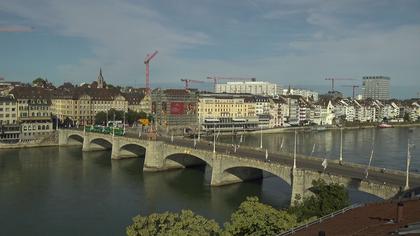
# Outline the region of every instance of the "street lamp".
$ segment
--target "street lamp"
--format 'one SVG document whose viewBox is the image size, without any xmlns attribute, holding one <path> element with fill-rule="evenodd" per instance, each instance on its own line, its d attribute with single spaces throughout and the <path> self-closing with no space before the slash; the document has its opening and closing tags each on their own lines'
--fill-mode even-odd
<svg viewBox="0 0 420 236">
<path fill-rule="evenodd" d="M 414 145 L 410 145 L 410 140 L 408 140 L 407 149 L 407 159 L 406 164 L 407 162 L 406 169 L 406 181 L 405 185 L 404 190 L 408 190 L 409 188 L 409 167 L 410 169 L 411 158 L 410 147 Z"/>
<path fill-rule="evenodd" d="M 293 166 L 293 170 L 297 169 L 296 168 L 296 162 L 297 146 L 297 131 L 295 128 L 294 141 L 294 153 Z"/>
<path fill-rule="evenodd" d="M 263 136 L 262 131 L 262 127 L 261 125 L 260 134 L 260 146 L 261 150 L 263 147 L 263 143 L 262 134 Z"/>
<path fill-rule="evenodd" d="M 339 163 L 342 164 L 343 162 L 343 129 L 341 126 L 340 131 L 340 156 Z"/>
<path fill-rule="evenodd" d="M 215 146 L 216 141 L 215 128 L 215 124 L 214 122 L 213 136 L 213 153 L 217 152 L 216 151 Z"/>
</svg>

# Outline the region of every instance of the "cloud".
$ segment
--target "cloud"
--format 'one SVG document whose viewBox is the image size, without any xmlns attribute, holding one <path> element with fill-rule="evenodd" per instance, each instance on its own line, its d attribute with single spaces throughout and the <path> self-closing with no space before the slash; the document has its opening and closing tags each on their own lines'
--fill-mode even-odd
<svg viewBox="0 0 420 236">
<path fill-rule="evenodd" d="M 406 7 L 399 11 L 392 11 L 393 7 L 392 3 L 372 0 L 354 1 L 301 0 L 291 1 L 264 0 L 258 1 L 249 0 L 246 4 L 236 4 L 224 2 L 208 1 L 198 4 L 194 1 L 182 0 L 167 6 L 165 1 L 121 1 L 115 0 L 89 1 L 39 0 L 36 4 L 23 0 L 0 2 L 0 8 L 25 20 L 50 31 L 65 36 L 82 38 L 88 43 L 92 56 L 80 59 L 77 63 L 68 64 L 64 63 L 56 68 L 61 80 L 80 82 L 95 79 L 100 66 L 103 67 L 105 79 L 112 83 L 144 85 L 144 67 L 143 60 L 146 54 L 158 49 L 159 53 L 151 63 L 151 75 L 152 85 L 167 82 L 178 83 L 180 78 L 205 79 L 207 75 L 255 77 L 259 80 L 268 80 L 284 84 L 306 84 L 327 83 L 322 79 L 327 76 L 338 76 L 360 78 L 364 75 L 375 74 L 382 74 L 391 76 L 393 80 L 411 84 L 417 84 L 420 65 L 420 49 L 417 42 L 420 37 L 420 21 L 403 17 L 413 15 L 406 11 L 416 11 L 416 7 Z M 221 57 L 216 59 L 208 59 L 207 53 Z M 397 19 L 392 24 L 388 24 L 387 19 Z M 377 12 L 369 10 L 374 6 Z M 252 53 L 256 51 L 269 53 Z"/>
<path fill-rule="evenodd" d="M 31 32 L 35 29 L 33 27 L 18 25 L 0 25 L 0 32 L 12 33 L 19 32 Z"/>
</svg>

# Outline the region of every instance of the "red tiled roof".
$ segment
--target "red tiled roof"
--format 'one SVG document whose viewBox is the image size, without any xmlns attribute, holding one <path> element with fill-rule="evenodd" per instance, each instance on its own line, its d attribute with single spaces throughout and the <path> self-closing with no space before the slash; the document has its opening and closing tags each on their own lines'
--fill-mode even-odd
<svg viewBox="0 0 420 236">
<path fill-rule="evenodd" d="M 398 229 L 406 225 L 420 222 L 420 199 L 411 200 L 403 201 L 403 214 L 402 221 L 396 223 L 395 221 L 397 217 L 397 207 L 398 201 L 386 201 L 378 203 L 368 204 L 362 207 L 353 209 L 345 213 L 326 220 L 321 223 L 313 225 L 294 234 L 305 236 L 318 235 L 319 231 L 324 231 L 326 236 L 339 235 L 369 236 L 370 235 L 390 235 Z"/>
</svg>

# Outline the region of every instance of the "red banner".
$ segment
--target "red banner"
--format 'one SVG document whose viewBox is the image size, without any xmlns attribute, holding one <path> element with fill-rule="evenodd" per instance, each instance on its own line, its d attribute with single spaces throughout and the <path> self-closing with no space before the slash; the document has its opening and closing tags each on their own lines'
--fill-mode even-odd
<svg viewBox="0 0 420 236">
<path fill-rule="evenodd" d="M 171 102 L 170 107 L 170 114 L 179 115 L 184 114 L 184 103 L 182 102 Z"/>
</svg>

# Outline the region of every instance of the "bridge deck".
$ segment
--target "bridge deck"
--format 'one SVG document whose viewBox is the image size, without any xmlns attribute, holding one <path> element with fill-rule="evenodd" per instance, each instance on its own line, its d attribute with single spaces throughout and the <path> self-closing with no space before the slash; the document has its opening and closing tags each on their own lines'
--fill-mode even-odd
<svg viewBox="0 0 420 236">
<path fill-rule="evenodd" d="M 321 165 L 321 159 L 317 158 L 307 158 L 297 157 L 297 168 L 315 171 L 333 175 L 346 177 L 354 179 L 365 179 L 365 174 L 366 166 L 349 163 L 345 163 L 341 165 L 336 161 L 332 160 L 328 162 L 328 166 L 324 172 L 324 168 Z M 378 171 L 378 168 L 373 168 L 369 170 L 368 181 L 372 182 L 383 183 L 396 186 L 404 187 L 406 178 L 403 172 L 388 170 L 384 172 Z M 260 150 L 255 148 L 243 147 L 242 146 L 234 153 L 233 147 L 231 145 L 218 143 L 216 146 L 216 152 L 228 154 L 237 157 L 265 161 L 265 150 Z M 269 160 L 272 164 L 276 163 L 292 167 L 293 163 L 293 157 L 287 153 L 269 153 Z M 194 149 L 194 144 L 192 139 L 180 138 L 174 138 L 173 143 L 169 137 L 168 137 L 157 136 L 157 141 L 162 141 L 168 144 L 190 148 Z M 204 141 L 197 141 L 196 149 L 205 150 L 211 152 L 213 151 L 213 146 L 210 142 Z M 410 175 L 410 186 L 415 187 L 420 186 L 420 175 Z M 146 141 L 147 139 L 144 134 L 142 138 L 140 138 L 135 133 L 129 134 L 120 138 L 129 138 L 135 140 L 141 139 Z"/>
</svg>

